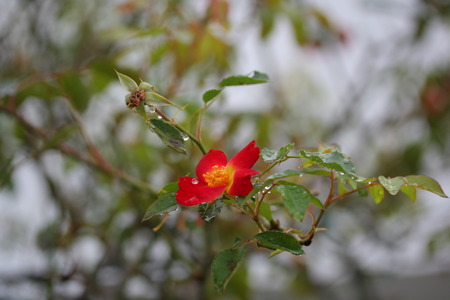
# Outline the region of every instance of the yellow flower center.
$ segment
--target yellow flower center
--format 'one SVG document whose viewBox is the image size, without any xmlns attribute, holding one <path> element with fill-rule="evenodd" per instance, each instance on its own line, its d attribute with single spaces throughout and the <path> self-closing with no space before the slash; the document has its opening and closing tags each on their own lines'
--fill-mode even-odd
<svg viewBox="0 0 450 300">
<path fill-rule="evenodd" d="M 208 186 L 212 187 L 223 186 L 228 185 L 230 178 L 229 174 L 225 166 L 221 166 L 215 165 L 212 167 L 212 171 L 203 174 L 203 176 Z"/>
</svg>

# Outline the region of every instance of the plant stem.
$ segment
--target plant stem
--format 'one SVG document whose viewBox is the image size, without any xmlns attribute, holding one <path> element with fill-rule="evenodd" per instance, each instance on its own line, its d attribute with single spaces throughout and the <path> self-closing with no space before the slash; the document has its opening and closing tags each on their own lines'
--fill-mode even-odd
<svg viewBox="0 0 450 300">
<path fill-rule="evenodd" d="M 366 189 L 372 186 L 378 185 L 382 184 L 379 182 L 372 182 L 366 185 L 352 190 L 342 194 L 330 200 L 328 206 L 332 204 L 336 201 L 346 197 L 347 196 L 355 192 Z"/>
</svg>

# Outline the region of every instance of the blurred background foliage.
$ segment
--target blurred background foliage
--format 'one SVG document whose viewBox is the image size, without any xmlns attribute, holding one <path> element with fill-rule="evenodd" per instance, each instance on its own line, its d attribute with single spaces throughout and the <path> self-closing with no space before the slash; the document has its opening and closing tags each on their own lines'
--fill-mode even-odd
<svg viewBox="0 0 450 300">
<path fill-rule="evenodd" d="M 345 1 L 340 5 L 317 1 L 249 1 L 219 0 L 189 1 L 99 0 L 94 1 L 18 0 L 0 3 L 0 228 L 0 299 L 253 299 L 388 299 L 394 293 L 398 299 L 415 299 L 431 289 L 438 300 L 450 292 L 442 280 L 450 277 L 450 206 L 443 200 L 424 194 L 414 205 L 396 196 L 376 206 L 366 198 L 354 197 L 334 206 L 323 221 L 329 231 L 320 233 L 303 258 L 284 254 L 269 260 L 265 250 L 253 248 L 246 262 L 231 281 L 223 298 L 215 294 L 208 269 L 214 253 L 231 245 L 235 237 L 252 235 L 258 230 L 250 221 L 225 211 L 212 225 L 201 224 L 194 209 L 174 212 L 158 232 L 151 231 L 161 220 L 140 223 L 145 210 L 161 187 L 194 170 L 201 153 L 191 144 L 187 157 L 168 150 L 124 104 L 125 91 L 119 84 L 114 70 L 151 83 L 164 95 L 186 109 L 176 117 L 187 128 L 201 103 L 202 92 L 215 87 L 223 77 L 258 70 L 269 74 L 272 82 L 264 86 L 232 88 L 205 116 L 203 138 L 208 147 L 225 150 L 230 156 L 255 137 L 260 147 L 276 148 L 293 141 L 298 147 L 315 146 L 319 142 L 338 143 L 365 176 L 423 174 L 436 178 L 449 192 L 450 114 L 450 6 L 448 1 Z M 314 182 L 313 190 L 321 193 L 321 183 Z M 412 276 L 421 283 L 404 280 Z"/>
</svg>

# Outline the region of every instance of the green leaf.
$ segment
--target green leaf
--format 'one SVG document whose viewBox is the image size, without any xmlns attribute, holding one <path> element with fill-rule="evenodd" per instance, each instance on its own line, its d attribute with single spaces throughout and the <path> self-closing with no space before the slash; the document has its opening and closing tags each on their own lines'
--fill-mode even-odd
<svg viewBox="0 0 450 300">
<path fill-rule="evenodd" d="M 382 186 L 392 195 L 396 195 L 399 191 L 401 187 L 405 184 L 405 179 L 406 178 L 402 177 L 387 178 L 383 176 L 379 176 L 378 178 Z"/>
<path fill-rule="evenodd" d="M 17 104 L 20 104 L 29 97 L 36 97 L 36 98 L 49 100 L 53 98 L 61 95 L 61 92 L 57 85 L 53 83 L 43 81 L 39 81 L 34 83 L 26 85 L 17 92 L 16 95 Z"/>
<path fill-rule="evenodd" d="M 262 202 L 260 205 L 260 214 L 269 221 L 273 221 L 272 212 L 269 204 L 265 202 Z"/>
<path fill-rule="evenodd" d="M 256 71 L 255 71 L 247 75 L 243 75 L 231 76 L 226 78 L 221 81 L 219 85 L 220 87 L 233 86 L 246 85 L 264 83 L 268 82 L 269 78 L 266 74 Z"/>
<path fill-rule="evenodd" d="M 153 203 L 148 207 L 142 220 L 142 222 L 143 222 L 157 215 L 161 215 L 175 210 L 179 207 L 175 198 L 175 193 L 170 193 L 159 198 Z"/>
<path fill-rule="evenodd" d="M 160 137 L 161 141 L 169 147 L 180 153 L 186 154 L 186 150 L 184 141 L 183 137 L 178 129 L 162 120 L 156 119 L 151 119 L 150 122 L 152 130 Z"/>
<path fill-rule="evenodd" d="M 179 189 L 178 184 L 178 182 L 171 182 L 162 188 L 158 195 L 160 197 L 171 193 L 175 193 Z"/>
<path fill-rule="evenodd" d="M 374 201 L 377 204 L 381 203 L 385 196 L 385 192 L 384 191 L 383 186 L 379 185 L 373 185 L 368 188 L 368 190 Z"/>
<path fill-rule="evenodd" d="M 79 111 L 83 111 L 87 108 L 91 96 L 90 91 L 86 83 L 85 76 L 75 72 L 68 72 L 59 77 L 59 82 L 65 96 L 69 99 L 73 106 Z"/>
<path fill-rule="evenodd" d="M 338 171 L 339 172 L 353 176 L 356 176 L 356 170 L 354 165 L 351 160 L 344 156 L 340 151 L 334 150 L 329 153 L 313 152 L 304 150 L 300 150 L 299 152 L 301 156 L 309 160 L 318 164 L 323 167 Z"/>
<path fill-rule="evenodd" d="M 220 94 L 223 89 L 212 89 L 205 92 L 202 97 L 203 101 L 206 103 L 213 99 L 218 95 Z"/>
<path fill-rule="evenodd" d="M 223 205 L 223 200 L 220 198 L 216 200 L 216 201 L 208 203 L 204 203 L 199 205 L 198 211 L 201 217 L 206 223 L 210 223 L 211 222 L 215 219 L 217 215 L 219 215 L 222 209 Z"/>
<path fill-rule="evenodd" d="M 153 91 L 154 89 L 154 87 L 150 84 L 147 82 L 141 81 L 139 84 L 138 88 L 142 90 L 145 90 L 147 92 Z"/>
<path fill-rule="evenodd" d="M 145 119 L 147 119 L 147 113 L 146 113 L 144 105 L 139 105 L 139 106 L 132 108 L 136 113 Z"/>
<path fill-rule="evenodd" d="M 307 168 L 302 170 L 303 172 L 303 173 L 312 175 L 325 177 L 329 177 L 331 176 L 331 172 L 330 171 L 314 168 Z"/>
<path fill-rule="evenodd" d="M 311 198 L 310 199 L 312 204 L 313 204 L 322 209 L 326 209 L 325 208 L 321 201 L 319 201 L 321 200 L 317 198 L 311 194 Z"/>
<path fill-rule="evenodd" d="M 275 250 L 277 249 L 289 252 L 295 255 L 300 255 L 304 253 L 298 241 L 291 235 L 282 232 L 276 231 L 268 231 L 257 234 L 252 238 L 257 240 L 259 246 L 270 249 Z"/>
<path fill-rule="evenodd" d="M 133 79 L 128 76 L 123 74 L 116 71 L 116 73 L 122 86 L 128 90 L 128 91 L 132 92 L 137 89 L 138 89 L 138 85 Z"/>
<path fill-rule="evenodd" d="M 312 196 L 308 189 L 300 185 L 289 182 L 284 181 L 280 181 L 274 189 L 277 192 L 281 194 L 286 208 L 291 216 L 297 220 L 301 222 L 311 200 Z"/>
<path fill-rule="evenodd" d="M 407 185 L 405 185 L 401 187 L 400 191 L 407 195 L 413 203 L 414 202 L 416 201 L 416 188 L 413 186 Z"/>
<path fill-rule="evenodd" d="M 163 96 L 155 92 L 149 91 L 147 93 L 146 91 L 146 96 L 144 100 L 146 104 L 150 105 L 159 106 L 159 105 L 164 106 L 173 106 L 179 108 L 176 104 L 171 101 Z"/>
<path fill-rule="evenodd" d="M 222 295 L 228 283 L 232 277 L 235 273 L 237 269 L 242 262 L 245 256 L 248 247 L 241 247 L 236 249 L 228 249 L 223 251 L 216 255 L 212 263 L 211 268 L 213 280 L 216 289 L 219 294 Z"/>
<path fill-rule="evenodd" d="M 266 148 L 262 149 L 261 151 L 261 155 L 263 159 L 266 163 L 273 163 L 280 160 L 284 159 L 289 153 L 292 149 L 294 145 L 295 144 L 288 144 L 278 149 L 280 150 L 270 150 Z"/>
<path fill-rule="evenodd" d="M 267 180 L 273 180 L 290 177 L 297 176 L 304 174 L 305 172 L 302 170 L 300 170 L 288 169 L 284 171 L 279 173 L 275 173 L 267 177 Z"/>
<path fill-rule="evenodd" d="M 406 176 L 405 178 L 407 185 L 422 189 L 436 194 L 444 198 L 448 198 L 437 181 L 430 177 L 421 175 L 409 175 L 411 176 Z"/>
</svg>

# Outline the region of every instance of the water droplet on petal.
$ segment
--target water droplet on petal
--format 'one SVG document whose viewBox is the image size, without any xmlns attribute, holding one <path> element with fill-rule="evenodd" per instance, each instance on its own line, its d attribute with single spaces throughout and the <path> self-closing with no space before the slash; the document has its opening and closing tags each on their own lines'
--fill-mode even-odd
<svg viewBox="0 0 450 300">
<path fill-rule="evenodd" d="M 191 182 L 191 183 L 195 185 L 199 183 L 199 180 L 195 178 L 193 178 Z"/>
</svg>

